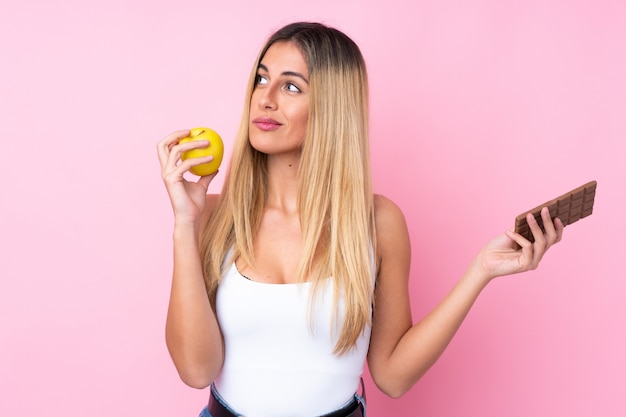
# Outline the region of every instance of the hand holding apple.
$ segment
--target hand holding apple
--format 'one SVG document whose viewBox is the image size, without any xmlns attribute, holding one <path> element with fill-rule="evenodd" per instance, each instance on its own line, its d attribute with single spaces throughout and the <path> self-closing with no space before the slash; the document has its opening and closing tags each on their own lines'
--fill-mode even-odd
<svg viewBox="0 0 626 417">
<path fill-rule="evenodd" d="M 205 176 L 210 175 L 216 172 L 221 164 L 223 157 L 224 147 L 223 142 L 218 133 L 211 129 L 204 127 L 198 127 L 190 130 L 190 135 L 180 140 L 179 143 L 183 143 L 200 140 L 209 140 L 208 147 L 189 150 L 182 153 L 181 158 L 183 161 L 187 159 L 197 158 L 209 156 L 213 156 L 213 160 L 209 162 L 194 166 L 189 170 L 194 174 L 200 176 Z"/>
</svg>

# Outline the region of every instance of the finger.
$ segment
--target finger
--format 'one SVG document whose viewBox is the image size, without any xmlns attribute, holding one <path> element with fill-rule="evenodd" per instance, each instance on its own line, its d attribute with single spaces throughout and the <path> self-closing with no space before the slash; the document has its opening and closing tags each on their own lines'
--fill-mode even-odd
<svg viewBox="0 0 626 417">
<path fill-rule="evenodd" d="M 157 148 L 160 150 L 166 150 L 170 149 L 173 144 L 177 144 L 181 139 L 188 136 L 190 132 L 189 130 L 179 130 L 174 132 L 173 132 L 157 143 Z"/>
<path fill-rule="evenodd" d="M 209 146 L 210 142 L 207 140 L 194 140 L 194 141 L 182 143 L 173 143 L 170 145 L 168 157 L 172 158 L 176 161 L 180 158 L 183 152 L 189 151 L 195 149 L 205 148 Z"/>
<path fill-rule="evenodd" d="M 529 213 L 526 219 L 534 238 L 533 249 L 533 254 L 532 267 L 533 269 L 537 267 L 542 257 L 545 252 L 547 245 L 546 238 L 543 231 L 539 225 L 537 221 L 531 213 Z"/>
<path fill-rule="evenodd" d="M 527 213 L 526 220 L 535 241 L 545 242 L 544 233 L 536 218 L 531 213 Z"/>
<path fill-rule="evenodd" d="M 215 159 L 211 154 L 207 156 L 200 157 L 194 158 L 189 158 L 181 162 L 181 163 L 174 167 L 175 169 L 180 171 L 185 172 L 191 169 L 192 167 L 211 162 Z"/>
<path fill-rule="evenodd" d="M 173 132 L 157 143 L 157 150 L 159 159 L 161 163 L 162 167 L 166 164 L 173 144 L 177 144 L 181 139 L 189 135 L 190 131 L 188 130 L 181 130 Z"/>
<path fill-rule="evenodd" d="M 500 239 L 494 240 L 498 245 L 500 247 L 504 247 L 510 249 L 519 249 L 519 244 L 516 245 L 516 239 L 525 239 L 521 235 L 515 234 L 514 229 L 515 228 L 507 229 Z M 513 234 L 517 235 L 515 238 Z M 505 240 L 499 240 L 503 238 Z"/>
<path fill-rule="evenodd" d="M 520 234 L 513 231 L 513 229 L 508 229 L 510 230 L 505 231 L 506 236 L 508 237 L 518 245 L 518 249 L 522 249 L 523 255 L 525 251 L 527 255 L 532 253 L 533 243 Z"/>
<path fill-rule="evenodd" d="M 220 171 L 216 171 L 216 172 L 207 176 L 201 176 L 197 182 L 197 183 L 201 185 L 202 185 L 207 191 L 210 184 L 215 177 L 218 173 Z"/>
<path fill-rule="evenodd" d="M 179 175 L 181 175 L 192 167 L 204 163 L 210 162 L 215 158 L 212 156 L 207 156 L 195 158 L 189 158 L 179 164 L 179 162 L 184 152 L 192 150 L 207 147 L 210 141 L 204 140 L 195 141 L 182 143 L 172 144 L 167 159 L 163 168 L 163 173 L 177 171 Z"/>
<path fill-rule="evenodd" d="M 560 242 L 562 238 L 565 226 L 559 218 L 555 218 L 554 222 L 556 229 L 557 237 L 555 241 L 555 243 Z"/>
<path fill-rule="evenodd" d="M 552 244 L 556 242 L 557 237 L 557 233 L 548 208 L 544 207 L 541 211 L 541 215 L 543 223 L 547 243 L 547 247 L 551 246 Z"/>
<path fill-rule="evenodd" d="M 515 232 L 512 230 L 508 230 L 504 233 L 511 239 L 519 246 L 521 253 L 518 259 L 518 265 L 519 271 L 527 270 L 533 261 L 534 246 L 531 242 L 520 234 Z"/>
</svg>

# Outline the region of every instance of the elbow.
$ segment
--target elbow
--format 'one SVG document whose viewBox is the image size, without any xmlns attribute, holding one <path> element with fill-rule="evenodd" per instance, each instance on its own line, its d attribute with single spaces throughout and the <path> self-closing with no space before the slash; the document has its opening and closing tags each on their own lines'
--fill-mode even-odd
<svg viewBox="0 0 626 417">
<path fill-rule="evenodd" d="M 223 355 L 221 351 L 212 353 L 205 353 L 203 348 L 199 354 L 197 350 L 185 349 L 181 348 L 180 344 L 171 344 L 168 339 L 167 344 L 170 355 L 180 379 L 185 384 L 190 387 L 198 389 L 204 389 L 211 385 L 220 373 L 223 362 Z"/>
<path fill-rule="evenodd" d="M 413 386 L 418 381 L 419 377 L 390 372 L 388 371 L 381 373 L 375 373 L 371 372 L 372 377 L 375 384 L 380 391 L 387 396 L 393 399 L 398 399 L 405 395 Z M 372 371 L 371 367 L 369 371 Z"/>
<path fill-rule="evenodd" d="M 203 360 L 198 360 L 194 357 L 190 357 L 187 355 L 181 356 L 172 355 L 172 358 L 179 377 L 183 383 L 190 387 L 198 389 L 204 389 L 211 385 L 220 372 L 221 371 L 222 361 L 212 361 L 207 358 L 203 358 Z"/>
<path fill-rule="evenodd" d="M 397 385 L 399 386 L 388 386 L 390 387 L 378 386 L 378 387 L 384 394 L 393 399 L 398 399 L 402 397 L 403 395 L 407 393 L 410 388 L 411 387 L 404 387 Z"/>
<path fill-rule="evenodd" d="M 203 389 L 209 387 L 213 381 L 207 374 L 198 372 L 188 371 L 184 371 L 178 370 L 179 376 L 183 383 L 190 387 L 197 389 Z"/>
<path fill-rule="evenodd" d="M 402 390 L 404 391 L 390 392 L 389 393 L 385 395 L 387 395 L 390 397 L 394 399 L 398 399 L 402 397 L 408 390 Z"/>
<path fill-rule="evenodd" d="M 221 363 L 212 363 L 200 364 L 196 362 L 182 364 L 175 362 L 177 372 L 182 382 L 186 384 L 187 386 L 198 389 L 204 389 L 211 385 L 221 370 Z"/>
</svg>

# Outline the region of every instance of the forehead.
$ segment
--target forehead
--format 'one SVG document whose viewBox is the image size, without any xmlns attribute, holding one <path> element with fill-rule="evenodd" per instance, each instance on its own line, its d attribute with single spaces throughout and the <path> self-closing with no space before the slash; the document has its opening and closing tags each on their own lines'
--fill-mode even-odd
<svg viewBox="0 0 626 417">
<path fill-rule="evenodd" d="M 260 64 L 266 68 L 270 72 L 275 71 L 279 72 L 290 71 L 295 71 L 308 77 L 308 67 L 305 59 L 299 47 L 295 44 L 291 42 L 280 41 L 271 45 L 266 52 L 261 60 Z"/>
</svg>

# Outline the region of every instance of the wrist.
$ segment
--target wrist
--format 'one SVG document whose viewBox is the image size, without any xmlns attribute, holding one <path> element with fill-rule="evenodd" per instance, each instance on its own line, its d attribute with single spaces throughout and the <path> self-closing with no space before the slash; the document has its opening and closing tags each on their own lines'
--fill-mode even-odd
<svg viewBox="0 0 626 417">
<path fill-rule="evenodd" d="M 466 275 L 479 286 L 484 287 L 495 277 L 489 270 L 486 266 L 481 255 L 481 254 L 477 255 L 470 264 L 467 271 Z"/>
<path fill-rule="evenodd" d="M 192 221 L 181 220 L 177 219 L 174 225 L 174 239 L 186 239 L 192 236 L 196 241 L 199 237 L 199 226 L 198 222 Z"/>
</svg>

